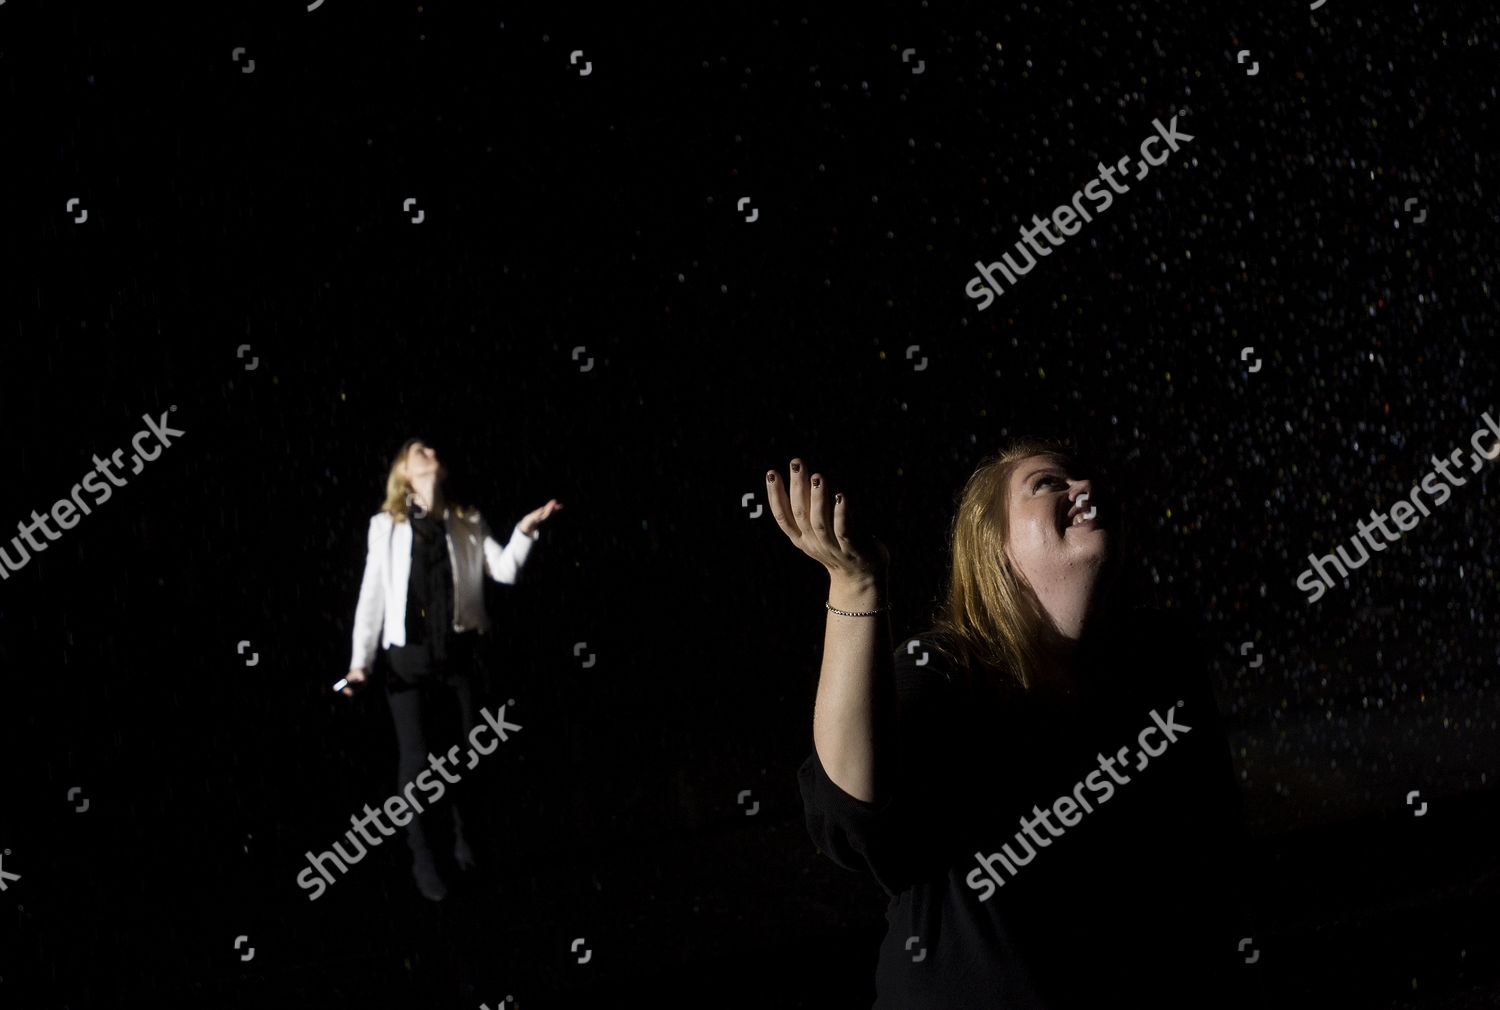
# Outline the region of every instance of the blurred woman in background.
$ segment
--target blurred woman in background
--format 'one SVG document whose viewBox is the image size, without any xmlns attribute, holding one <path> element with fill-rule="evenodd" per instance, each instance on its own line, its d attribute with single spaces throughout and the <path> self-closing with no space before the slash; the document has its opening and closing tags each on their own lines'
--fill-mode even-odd
<svg viewBox="0 0 1500 1010">
<path fill-rule="evenodd" d="M 430 445 L 415 437 L 405 441 L 389 469 L 384 506 L 369 521 L 366 564 L 354 621 L 352 657 L 343 694 L 349 695 L 367 680 L 379 648 L 387 649 L 392 676 L 385 683 L 399 746 L 398 793 L 428 765 L 428 754 L 444 755 L 454 743 L 466 740 L 476 721 L 473 678 L 479 658 L 477 638 L 489 629 L 483 596 L 483 576 L 514 585 L 539 535 L 538 526 L 563 506 L 555 498 L 521 518 L 502 547 L 478 511 L 449 501 L 445 493 L 447 473 Z M 441 901 L 447 892 L 428 838 L 437 826 L 430 809 L 411 818 L 406 828 L 417 887 L 428 900 Z M 454 864 L 462 870 L 475 865 L 455 797 L 450 802 Z"/>
</svg>

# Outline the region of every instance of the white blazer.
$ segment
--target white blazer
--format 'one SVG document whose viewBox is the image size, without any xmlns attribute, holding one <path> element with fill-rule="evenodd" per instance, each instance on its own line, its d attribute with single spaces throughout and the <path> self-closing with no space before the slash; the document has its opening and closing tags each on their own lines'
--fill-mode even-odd
<svg viewBox="0 0 1500 1010">
<path fill-rule="evenodd" d="M 409 521 L 396 522 L 384 509 L 370 518 L 367 558 L 355 616 L 350 669 L 371 669 L 378 648 L 405 645 L 405 623 L 413 537 Z M 483 573 L 501 583 L 514 584 L 540 531 L 526 535 L 518 522 L 504 548 L 493 536 L 488 525 L 477 510 L 470 510 L 467 520 L 445 509 L 448 543 L 454 586 L 453 627 L 455 631 L 473 630 L 483 633 L 490 628 L 483 601 Z"/>
</svg>

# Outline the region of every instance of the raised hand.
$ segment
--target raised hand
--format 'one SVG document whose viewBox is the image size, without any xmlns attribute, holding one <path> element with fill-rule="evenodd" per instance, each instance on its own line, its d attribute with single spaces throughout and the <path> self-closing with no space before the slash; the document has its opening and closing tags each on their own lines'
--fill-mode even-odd
<svg viewBox="0 0 1500 1010">
<path fill-rule="evenodd" d="M 882 581 L 889 568 L 889 553 L 885 545 L 873 536 L 856 532 L 850 523 L 847 496 L 832 492 L 822 474 L 809 473 L 801 458 L 790 461 L 790 480 L 784 483 L 774 469 L 766 474 L 767 492 L 772 514 L 778 525 L 797 548 L 824 566 L 834 584 Z"/>
<path fill-rule="evenodd" d="M 520 523 L 522 532 L 529 535 L 544 521 L 556 511 L 561 510 L 564 506 L 555 499 L 550 499 L 547 503 L 524 516 Z"/>
</svg>

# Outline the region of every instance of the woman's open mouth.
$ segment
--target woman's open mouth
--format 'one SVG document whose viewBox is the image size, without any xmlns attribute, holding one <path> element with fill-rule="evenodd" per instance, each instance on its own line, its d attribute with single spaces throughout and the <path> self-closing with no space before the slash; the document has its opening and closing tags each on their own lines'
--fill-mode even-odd
<svg viewBox="0 0 1500 1010">
<path fill-rule="evenodd" d="M 1092 528 L 1097 526 L 1097 507 L 1090 504 L 1086 507 L 1088 500 L 1086 495 L 1080 495 L 1073 506 L 1069 511 L 1064 524 L 1064 534 L 1068 528 L 1081 527 Z"/>
</svg>

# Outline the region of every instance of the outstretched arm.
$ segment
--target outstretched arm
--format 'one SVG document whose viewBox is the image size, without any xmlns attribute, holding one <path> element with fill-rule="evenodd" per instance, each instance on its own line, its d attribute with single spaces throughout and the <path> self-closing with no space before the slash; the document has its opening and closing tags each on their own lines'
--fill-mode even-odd
<svg viewBox="0 0 1500 1010">
<path fill-rule="evenodd" d="M 487 523 L 482 520 L 484 531 L 484 550 L 486 571 L 493 580 L 506 584 L 514 584 L 529 555 L 532 544 L 538 537 L 537 527 L 563 505 L 552 498 L 548 503 L 529 513 L 517 524 L 508 542 L 502 547 L 492 534 Z"/>
<path fill-rule="evenodd" d="M 775 471 L 766 473 L 767 493 L 773 518 L 795 547 L 824 566 L 830 577 L 826 606 L 846 612 L 826 615 L 823 655 L 813 714 L 814 749 L 831 782 L 856 800 L 873 804 L 889 795 L 896 752 L 896 695 L 891 625 L 887 606 L 889 552 L 878 540 L 853 528 L 844 496 L 832 494 L 821 474 L 808 472 L 800 458 L 791 461 L 789 481 L 779 480 Z"/>
</svg>

